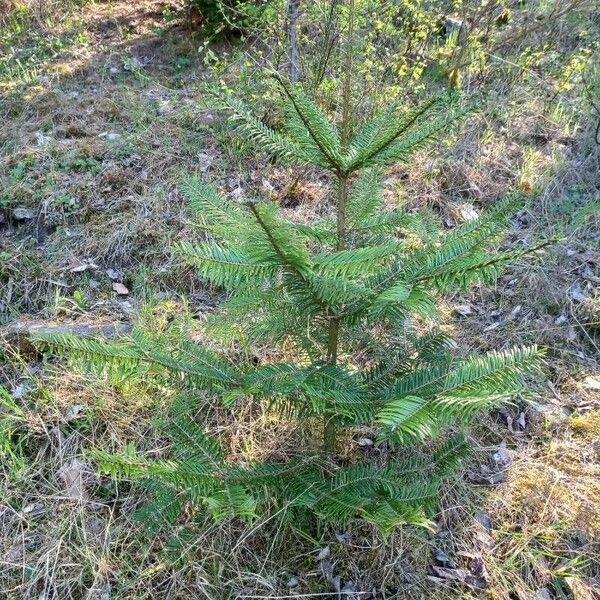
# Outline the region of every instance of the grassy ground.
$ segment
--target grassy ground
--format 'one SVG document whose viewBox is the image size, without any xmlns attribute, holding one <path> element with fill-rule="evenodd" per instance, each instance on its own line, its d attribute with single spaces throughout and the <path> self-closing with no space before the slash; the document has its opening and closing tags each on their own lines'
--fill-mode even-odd
<svg viewBox="0 0 600 600">
<path fill-rule="evenodd" d="M 327 210 L 323 184 L 315 175 L 290 190 L 293 174 L 247 156 L 247 149 L 230 138 L 225 124 L 203 99 L 201 84 L 218 76 L 232 77 L 243 68 L 233 43 L 219 42 L 208 57 L 174 16 L 175 2 L 115 2 L 12 5 L 1 30 L 0 231 L 0 321 L 7 324 L 0 336 L 0 382 L 8 392 L 0 395 L 0 447 L 3 471 L 0 483 L 0 598 L 161 598 L 328 597 L 329 591 L 318 557 L 329 547 L 332 567 L 345 584 L 371 598 L 596 598 L 600 587 L 600 438 L 599 157 L 595 114 L 580 89 L 550 101 L 539 89 L 549 82 L 505 77 L 496 87 L 496 115 L 473 118 L 455 146 L 391 171 L 385 185 L 389 201 L 432 208 L 450 227 L 463 218 L 464 210 L 479 210 L 515 185 L 530 193 L 530 203 L 514 222 L 509 238 L 511 244 L 554 236 L 559 240 L 535 267 L 515 265 L 494 287 L 447 300 L 456 335 L 465 344 L 481 351 L 527 340 L 548 346 L 547 383 L 534 399 L 520 398 L 479 425 L 473 433 L 474 454 L 459 480 L 446 488 L 434 535 L 404 528 L 385 541 L 367 527 L 345 532 L 282 533 L 271 520 L 254 524 L 193 522 L 151 539 L 130 518 L 143 499 L 137 490 L 99 476 L 84 454 L 87 447 L 118 449 L 129 443 L 154 452 L 164 443 L 151 425 L 161 401 L 147 389 L 108 385 L 91 377 L 56 371 L 9 332 L 14 323 L 51 322 L 74 325 L 132 321 L 150 300 L 154 328 L 185 310 L 181 298 L 185 294 L 194 315 L 213 309 L 218 301 L 170 251 L 172 240 L 193 236 L 193 225 L 177 185 L 183 175 L 192 172 L 216 182 L 229 195 L 253 188 L 278 199 L 295 219 Z M 259 450 L 280 426 L 265 413 L 240 415 L 232 436 L 233 451 Z M 116 293 L 114 283 L 124 284 L 128 294 Z M 560 28 L 567 47 L 572 38 Z M 251 436 L 242 448 L 241 434 Z"/>
</svg>

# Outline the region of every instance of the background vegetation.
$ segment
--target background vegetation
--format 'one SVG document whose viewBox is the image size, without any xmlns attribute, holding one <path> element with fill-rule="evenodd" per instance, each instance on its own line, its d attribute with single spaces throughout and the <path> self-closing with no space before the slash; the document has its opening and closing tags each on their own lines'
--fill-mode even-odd
<svg viewBox="0 0 600 600">
<path fill-rule="evenodd" d="M 558 237 L 541 264 L 516 265 L 495 284 L 455 294 L 442 307 L 444 328 L 458 340 L 461 352 L 498 349 L 535 342 L 546 348 L 547 383 L 480 422 L 470 436 L 474 450 L 460 477 L 444 488 L 433 532 L 403 527 L 385 541 L 369 526 L 282 531 L 273 520 L 213 522 L 201 516 L 182 517 L 156 538 L 132 519 L 146 499 L 140 489 L 99 474 L 88 450 L 122 451 L 133 446 L 150 458 L 166 456 L 169 443 L 154 423 L 173 398 L 170 386 L 68 373 L 55 360 L 44 362 L 22 335 L 50 325 L 92 331 L 126 330 L 133 321 L 149 334 L 169 335 L 182 320 L 192 330 L 218 310 L 224 294 L 205 285 L 171 249 L 175 242 L 198 238 L 180 183 L 187 174 L 213 181 L 226 197 L 238 199 L 258 193 L 278 204 L 287 218 L 305 225 L 330 214 L 327 177 L 310 168 L 293 169 L 272 163 L 235 135 L 204 89 L 215 83 L 245 99 L 268 125 L 279 128 L 284 118 L 272 84 L 263 74 L 266 65 L 289 73 L 289 7 L 277 2 L 227 4 L 237 17 L 220 23 L 219 12 L 181 2 L 55 2 L 5 2 L 0 8 L 1 169 L 0 210 L 0 318 L 3 323 L 0 362 L 0 447 L 3 473 L 0 488 L 0 589 L 9 598 L 281 597 L 344 593 L 360 598 L 416 597 L 593 598 L 599 586 L 600 496 L 598 341 L 599 150 L 598 139 L 600 73 L 597 62 L 600 19 L 594 2 L 358 2 L 355 97 L 362 98 L 357 110 L 362 120 L 393 101 L 412 103 L 437 88 L 453 85 L 476 101 L 481 110 L 434 150 L 422 150 L 407 164 L 386 170 L 383 187 L 386 206 L 427 213 L 449 231 L 517 187 L 527 196 L 526 206 L 512 221 L 505 250 Z M 331 18 L 330 2 L 301 3 L 297 22 L 298 74 L 327 110 L 337 112 L 342 68 L 340 39 L 346 25 L 343 4 Z M 268 412 L 249 406 L 232 420 L 228 410 L 210 416 L 210 431 L 227 434 L 227 454 L 249 460 L 286 451 L 286 431 Z M 368 427 L 355 440 L 352 449 L 377 462 Z"/>
</svg>

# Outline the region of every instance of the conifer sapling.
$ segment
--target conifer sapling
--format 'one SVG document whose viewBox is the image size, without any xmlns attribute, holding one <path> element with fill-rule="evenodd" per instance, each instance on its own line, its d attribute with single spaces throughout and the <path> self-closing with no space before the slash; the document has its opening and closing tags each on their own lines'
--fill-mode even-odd
<svg viewBox="0 0 600 600">
<path fill-rule="evenodd" d="M 506 264 L 536 249 L 531 247 L 499 252 L 487 250 L 501 238 L 508 216 L 520 205 L 519 195 L 511 195 L 484 214 L 447 232 L 432 229 L 430 220 L 399 208 L 384 208 L 380 181 L 385 167 L 406 160 L 432 142 L 464 115 L 456 99 L 442 94 L 409 111 L 391 106 L 351 136 L 352 9 L 339 127 L 302 90 L 277 76 L 286 116 L 285 132 L 273 131 L 234 98 L 219 95 L 219 106 L 228 111 L 239 132 L 255 142 L 256 146 L 278 160 L 325 169 L 335 175 L 334 216 L 309 224 L 285 220 L 275 204 L 257 199 L 241 203 L 226 200 L 206 183 L 191 179 L 182 186 L 208 238 L 200 243 L 181 241 L 175 249 L 196 267 L 203 280 L 228 292 L 228 299 L 205 328 L 216 337 L 211 347 L 190 341 L 182 329 L 179 336 L 149 336 L 140 328 L 129 339 L 111 342 L 60 335 L 38 335 L 38 342 L 85 365 L 137 377 L 170 379 L 186 399 L 212 398 L 235 411 L 240 402 L 258 402 L 297 424 L 315 441 L 290 460 L 242 464 L 229 460 L 219 440 L 205 433 L 202 423 L 190 415 L 188 402 L 175 403 L 165 431 L 173 442 L 171 453 L 161 460 L 147 459 L 130 447 L 118 454 L 94 453 L 104 471 L 144 481 L 154 500 L 141 515 L 155 524 L 176 519 L 187 503 L 203 507 L 217 518 L 232 516 L 249 518 L 268 510 L 306 511 L 328 522 L 343 524 L 356 517 L 374 523 L 384 532 L 404 523 L 428 524 L 427 511 L 434 506 L 441 481 L 451 475 L 468 448 L 462 435 L 446 435 L 481 411 L 498 405 L 523 389 L 525 376 L 537 372 L 541 354 L 535 347 L 523 347 L 460 358 L 448 335 L 432 326 L 438 295 L 468 287 L 475 282 L 492 283 Z M 351 465 L 340 465 L 337 446 L 348 443 L 359 429 L 370 428 L 387 461 L 381 466 L 356 455 Z M 260 347 L 283 348 L 290 360 L 264 359 L 252 351 Z M 248 352 L 231 352 L 243 340 Z"/>
</svg>

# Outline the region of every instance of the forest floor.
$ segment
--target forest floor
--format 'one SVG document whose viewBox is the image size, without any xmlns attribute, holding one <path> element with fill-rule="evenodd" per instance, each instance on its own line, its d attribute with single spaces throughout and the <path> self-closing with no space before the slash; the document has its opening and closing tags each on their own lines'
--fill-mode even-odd
<svg viewBox="0 0 600 600">
<path fill-rule="evenodd" d="M 211 310 L 219 301 L 170 250 L 173 240 L 193 236 L 192 217 L 177 187 L 186 174 L 197 174 L 234 196 L 253 190 L 276 199 L 296 218 L 322 210 L 327 201 L 324 184 L 316 177 L 289 190 L 293 173 L 247 157 L 247 150 L 230 137 L 225 121 L 205 103 L 200 85 L 214 75 L 181 21 L 172 22 L 164 1 L 90 3 L 65 16 L 51 35 L 44 28 L 44 16 L 25 15 L 33 24 L 25 33 L 3 25 L 0 43 L 19 51 L 20 61 L 0 64 L 0 383 L 7 391 L 0 397 L 0 597 L 47 599 L 325 597 L 331 594 L 318 559 L 328 547 L 333 569 L 356 598 L 494 598 L 591 600 L 600 597 L 600 215 L 599 151 L 592 120 L 574 124 L 533 108 L 508 120 L 473 151 L 475 128 L 466 130 L 458 145 L 445 149 L 432 170 L 429 156 L 390 173 L 385 185 L 390 202 L 400 196 L 436 211 L 450 228 L 468 210 L 478 210 L 501 195 L 511 180 L 535 193 L 511 231 L 512 243 L 558 237 L 542 264 L 514 267 L 493 287 L 449 299 L 446 309 L 460 342 L 479 351 L 532 340 L 548 348 L 546 385 L 533 399 L 523 398 L 479 424 L 473 434 L 474 452 L 460 479 L 445 491 L 435 535 L 406 528 L 384 541 L 369 529 L 305 539 L 297 532 L 286 543 L 235 523 L 198 530 L 174 560 L 168 535 L 149 540 L 130 517 L 141 500 L 138 490 L 99 478 L 84 452 L 89 447 L 121 448 L 129 443 L 150 450 L 161 445 L 150 424 L 159 402 L 133 390 L 117 391 L 91 377 L 55 373 L 14 331 L 32 324 L 90 326 L 133 322 L 150 302 L 160 314 L 182 311 L 184 295 L 193 313 Z M 213 49 L 222 63 L 235 55 L 235 43 L 222 42 Z"/>
</svg>

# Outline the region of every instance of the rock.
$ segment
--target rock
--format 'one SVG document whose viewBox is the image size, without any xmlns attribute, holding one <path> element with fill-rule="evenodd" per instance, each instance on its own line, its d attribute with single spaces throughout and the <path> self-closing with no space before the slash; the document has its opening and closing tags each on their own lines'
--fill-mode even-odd
<svg viewBox="0 0 600 600">
<path fill-rule="evenodd" d="M 129 291 L 127 287 L 123 284 L 118 282 L 114 282 L 112 286 L 113 291 L 119 295 L 128 295 Z"/>
<path fill-rule="evenodd" d="M 291 576 L 286 585 L 290 588 L 297 587 L 299 584 L 299 580 L 297 577 L 293 576 Z"/>
<path fill-rule="evenodd" d="M 35 218 L 35 214 L 34 211 L 25 207 L 17 207 L 13 209 L 12 214 L 13 218 L 18 221 L 30 220 Z"/>
<path fill-rule="evenodd" d="M 14 400 L 19 400 L 25 397 L 31 390 L 31 389 L 28 385 L 20 384 L 16 386 L 11 390 L 11 395 Z"/>
<path fill-rule="evenodd" d="M 493 526 L 492 518 L 488 514 L 481 511 L 477 511 L 474 516 L 475 520 L 486 530 L 491 530 Z"/>
<path fill-rule="evenodd" d="M 86 337 L 98 337 L 113 338 L 125 335 L 131 332 L 131 325 L 128 323 L 119 322 L 99 324 L 87 324 L 83 323 L 63 324 L 36 322 L 24 322 L 16 321 L 4 327 L 0 328 L 0 334 L 6 335 L 7 339 L 12 340 L 12 338 L 35 338 L 36 334 L 43 333 L 65 334 Z"/>
</svg>

